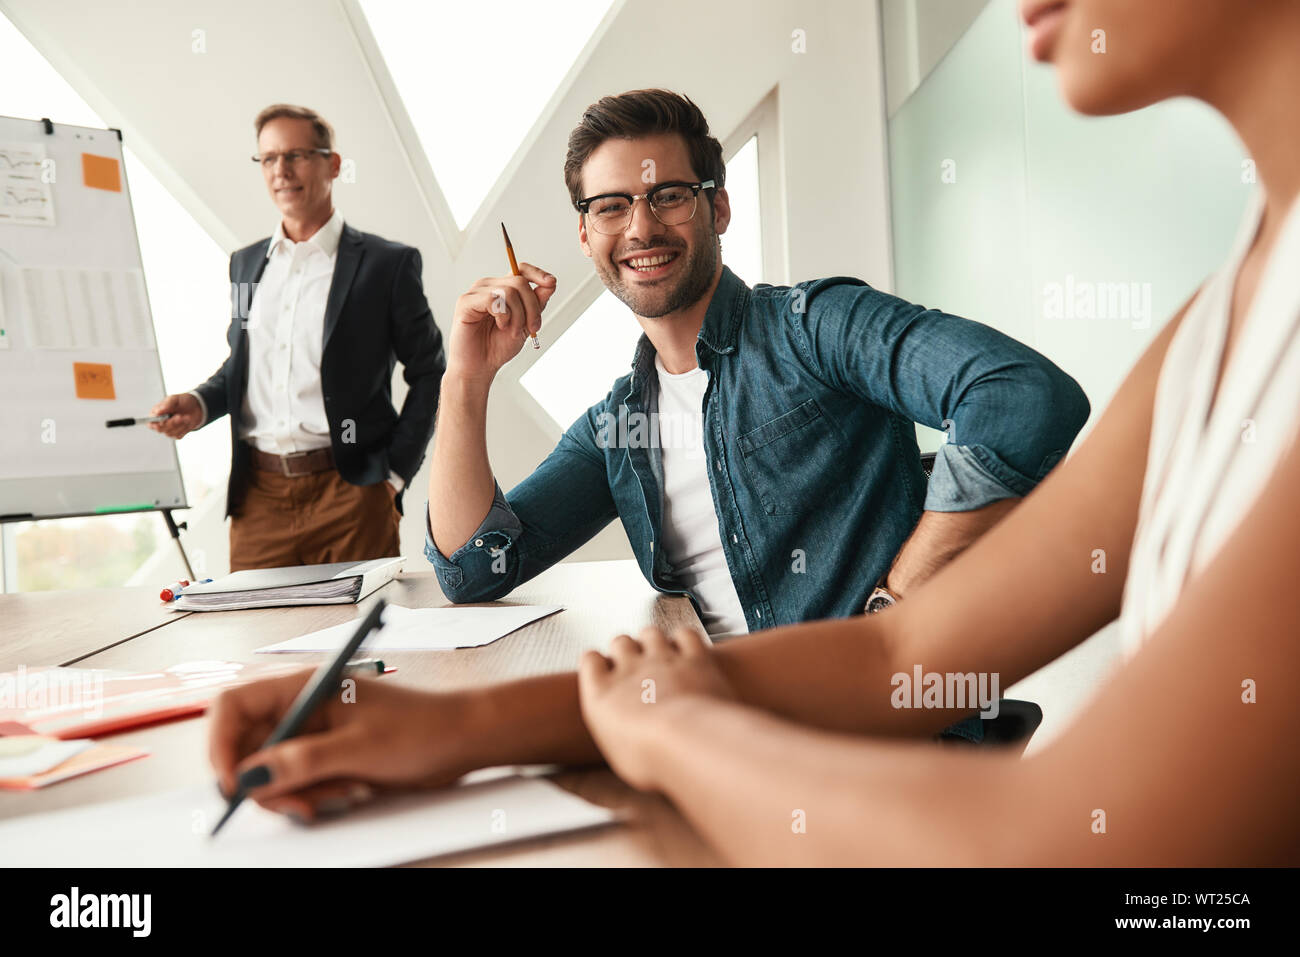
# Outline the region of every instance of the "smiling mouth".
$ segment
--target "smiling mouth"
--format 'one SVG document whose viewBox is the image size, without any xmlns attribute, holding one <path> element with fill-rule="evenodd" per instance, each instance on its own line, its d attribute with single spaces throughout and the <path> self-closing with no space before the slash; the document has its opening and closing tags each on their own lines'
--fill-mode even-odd
<svg viewBox="0 0 1300 957">
<path fill-rule="evenodd" d="M 681 256 L 679 251 L 672 250 L 650 255 L 638 253 L 620 260 L 620 265 L 640 275 L 647 276 L 654 276 L 664 272 Z"/>
</svg>

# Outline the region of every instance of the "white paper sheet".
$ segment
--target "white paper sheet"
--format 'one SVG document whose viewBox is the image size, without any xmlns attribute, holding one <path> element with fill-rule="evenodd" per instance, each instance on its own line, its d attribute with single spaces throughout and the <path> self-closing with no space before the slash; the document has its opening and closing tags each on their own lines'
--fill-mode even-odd
<svg viewBox="0 0 1300 957">
<path fill-rule="evenodd" d="M 423 608 L 413 609 L 389 604 L 384 613 L 384 627 L 364 644 L 361 650 L 367 653 L 436 650 L 477 647 L 490 643 L 534 621 L 562 610 L 562 606 L 514 606 Z M 256 649 L 258 653 L 338 651 L 358 628 L 357 620 Z"/>
<path fill-rule="evenodd" d="M 0 821 L 0 846 L 6 867 L 359 867 L 395 865 L 455 852 L 602 825 L 615 819 L 614 812 L 591 804 L 543 779 L 512 776 L 439 791 L 376 799 L 375 803 L 333 820 L 302 826 L 246 800 L 214 839 L 209 834 L 226 806 L 214 787 L 208 786 Z"/>
</svg>

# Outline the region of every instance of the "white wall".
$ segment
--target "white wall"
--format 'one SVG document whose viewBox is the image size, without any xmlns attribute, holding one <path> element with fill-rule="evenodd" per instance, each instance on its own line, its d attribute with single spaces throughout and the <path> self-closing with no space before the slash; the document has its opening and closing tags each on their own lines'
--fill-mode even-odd
<svg viewBox="0 0 1300 957">
<path fill-rule="evenodd" d="M 685 92 L 702 105 L 718 137 L 726 139 L 767 95 L 776 91 L 776 144 L 763 154 L 779 165 L 776 190 L 786 226 L 784 257 L 791 280 L 838 274 L 857 275 L 885 289 L 891 286 L 882 76 L 876 4 L 859 0 L 714 2 L 628 0 L 614 10 L 467 229 L 458 233 L 362 18 L 352 0 L 188 0 L 143 0 L 127 5 L 89 0 L 0 0 L 0 8 L 124 139 L 226 251 L 267 236 L 276 221 L 256 169 L 247 159 L 253 145 L 252 116 L 270 101 L 302 102 L 320 110 L 337 127 L 340 153 L 356 162 L 356 183 L 337 185 L 336 204 L 355 226 L 418 246 L 424 255 L 426 289 L 436 317 L 445 329 L 456 297 L 474 278 L 503 271 L 498 220 L 507 219 L 517 251 L 556 274 L 560 288 L 546 318 L 545 341 L 551 341 L 594 297 L 590 264 L 580 253 L 561 173 L 566 136 L 586 105 L 605 94 L 654 84 Z M 558 431 L 516 381 L 534 355 L 528 349 L 501 375 L 489 409 L 489 449 L 498 478 L 507 489 L 534 468 L 558 439 Z M 408 496 L 402 552 L 421 555 L 424 471 Z M 617 523 L 574 558 L 621 557 L 628 553 Z M 692 25 L 674 50 L 646 46 L 669 18 Z M 803 30 L 807 52 L 793 52 L 792 33 Z M 224 556 L 208 553 L 210 573 L 220 571 Z M 202 30 L 206 52 L 194 53 L 194 30 Z M 195 318 L 225 327 L 225 315 Z M 223 540 L 206 528 L 195 537 Z"/>
</svg>

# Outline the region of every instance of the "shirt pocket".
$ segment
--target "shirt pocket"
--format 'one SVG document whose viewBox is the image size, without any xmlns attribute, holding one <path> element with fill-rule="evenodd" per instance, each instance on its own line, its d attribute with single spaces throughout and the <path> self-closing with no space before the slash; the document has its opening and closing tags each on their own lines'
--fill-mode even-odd
<svg viewBox="0 0 1300 957">
<path fill-rule="evenodd" d="M 839 435 L 826 418 L 815 399 L 809 399 L 739 437 L 737 443 L 751 491 L 768 514 L 799 514 L 816 506 L 823 491 L 821 476 L 829 476 L 833 464 L 841 452 Z"/>
</svg>

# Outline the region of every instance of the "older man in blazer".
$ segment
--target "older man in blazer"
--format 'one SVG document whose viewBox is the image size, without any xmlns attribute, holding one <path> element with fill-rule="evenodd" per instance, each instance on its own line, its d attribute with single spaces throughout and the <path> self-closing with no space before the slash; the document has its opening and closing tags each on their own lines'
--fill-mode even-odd
<svg viewBox="0 0 1300 957">
<path fill-rule="evenodd" d="M 280 104 L 263 109 L 256 121 L 259 166 L 281 219 L 272 236 L 232 254 L 232 317 L 228 335 L 231 353 L 214 375 L 191 392 L 168 396 L 151 411 L 171 416 L 152 427 L 175 439 L 229 414 L 232 439 L 232 463 L 227 500 L 232 570 L 357 560 L 397 555 L 402 493 L 420 466 L 432 434 L 445 359 L 442 340 L 422 289 L 420 255 L 416 249 L 359 231 L 346 224 L 332 204 L 332 184 L 341 169 L 330 125 L 311 109 Z M 391 376 L 396 361 L 401 361 L 409 390 L 399 415 L 391 403 Z"/>
</svg>

